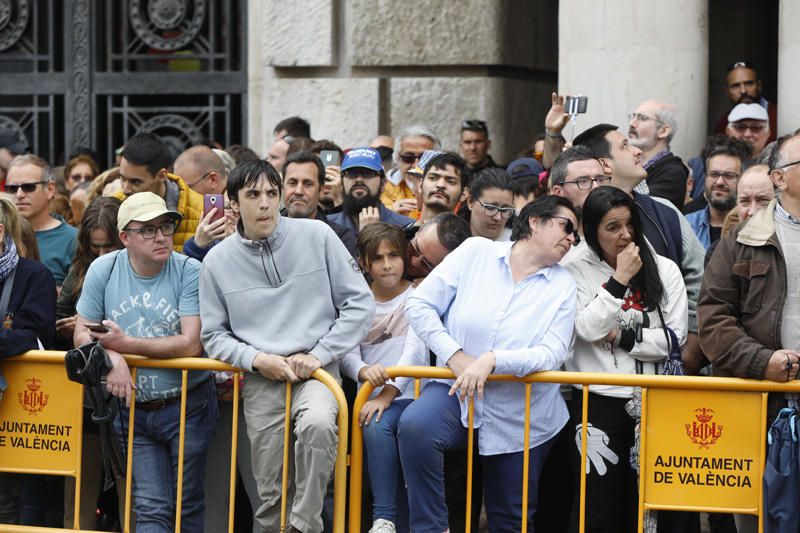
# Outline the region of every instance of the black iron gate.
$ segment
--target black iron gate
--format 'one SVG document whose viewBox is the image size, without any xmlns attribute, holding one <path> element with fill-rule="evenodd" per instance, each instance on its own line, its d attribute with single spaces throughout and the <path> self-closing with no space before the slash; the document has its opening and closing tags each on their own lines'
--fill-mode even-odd
<svg viewBox="0 0 800 533">
<path fill-rule="evenodd" d="M 177 151 L 209 139 L 224 145 L 246 141 L 246 0 L 0 0 L 0 126 L 13 128 L 26 138 L 33 151 L 56 164 L 78 147 L 90 147 L 98 151 L 102 166 L 113 163 L 113 151 L 139 130 L 157 133 Z"/>
</svg>

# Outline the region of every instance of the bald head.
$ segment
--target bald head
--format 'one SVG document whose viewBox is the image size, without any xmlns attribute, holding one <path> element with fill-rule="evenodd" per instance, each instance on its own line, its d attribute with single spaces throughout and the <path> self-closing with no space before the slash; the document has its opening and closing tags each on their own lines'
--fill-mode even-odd
<svg viewBox="0 0 800 533">
<path fill-rule="evenodd" d="M 373 148 L 384 147 L 390 148 L 394 148 L 394 138 L 387 135 L 379 135 L 371 141 L 369 146 Z"/>
<path fill-rule="evenodd" d="M 670 104 L 654 100 L 646 100 L 637 107 L 629 121 L 629 142 L 644 152 L 644 161 L 649 160 L 651 156 L 658 152 L 669 149 L 669 145 L 676 131 L 677 127 L 675 116 L 676 112 L 674 107 Z"/>
<path fill-rule="evenodd" d="M 225 191 L 227 179 L 227 174 L 223 161 L 209 147 L 201 145 L 191 147 L 180 154 L 173 165 L 174 173 L 181 177 L 192 189 L 201 194 L 219 194 Z"/>
<path fill-rule="evenodd" d="M 768 165 L 754 165 L 747 169 L 740 178 L 737 187 L 737 209 L 740 222 L 744 222 L 754 213 L 771 202 L 774 198 L 774 190 L 772 181 L 769 174 L 769 169 Z"/>
</svg>

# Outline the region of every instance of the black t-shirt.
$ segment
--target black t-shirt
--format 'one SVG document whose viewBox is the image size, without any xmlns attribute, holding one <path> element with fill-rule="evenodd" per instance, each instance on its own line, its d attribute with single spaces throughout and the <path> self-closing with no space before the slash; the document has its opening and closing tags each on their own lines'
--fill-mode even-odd
<svg viewBox="0 0 800 533">
<path fill-rule="evenodd" d="M 710 234 L 710 238 L 711 244 L 712 244 L 718 241 L 721 235 L 722 228 L 720 225 L 719 227 L 715 226 L 709 226 Z"/>
</svg>

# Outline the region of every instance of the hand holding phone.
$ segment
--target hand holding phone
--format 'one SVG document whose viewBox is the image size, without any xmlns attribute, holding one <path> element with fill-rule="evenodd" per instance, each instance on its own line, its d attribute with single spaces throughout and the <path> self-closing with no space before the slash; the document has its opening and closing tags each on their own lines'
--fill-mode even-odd
<svg viewBox="0 0 800 533">
<path fill-rule="evenodd" d="M 322 150 L 319 155 L 322 162 L 325 167 L 332 166 L 339 166 L 340 162 L 340 153 L 335 150 Z"/>
<path fill-rule="evenodd" d="M 100 323 L 92 323 L 90 322 L 83 325 L 88 329 L 96 333 L 107 333 L 111 330 L 109 328 Z"/>
<path fill-rule="evenodd" d="M 204 194 L 204 207 L 203 218 L 205 218 L 214 207 L 216 211 L 208 223 L 211 223 L 224 217 L 224 194 Z"/>
</svg>

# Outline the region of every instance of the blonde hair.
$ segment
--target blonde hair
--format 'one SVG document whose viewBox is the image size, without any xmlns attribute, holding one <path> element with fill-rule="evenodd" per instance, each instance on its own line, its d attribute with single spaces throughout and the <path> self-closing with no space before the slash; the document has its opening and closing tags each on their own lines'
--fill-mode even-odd
<svg viewBox="0 0 800 533">
<path fill-rule="evenodd" d="M 14 202 L 5 195 L 0 196 L 0 223 L 4 228 L 6 235 L 11 237 L 17 248 L 20 256 L 27 257 L 27 247 L 23 244 L 21 219 Z"/>
<path fill-rule="evenodd" d="M 93 202 L 97 198 L 103 196 L 103 190 L 105 186 L 117 180 L 120 176 L 120 172 L 119 167 L 113 167 L 106 170 L 94 178 L 90 187 L 85 203 L 87 206 Z"/>
</svg>

